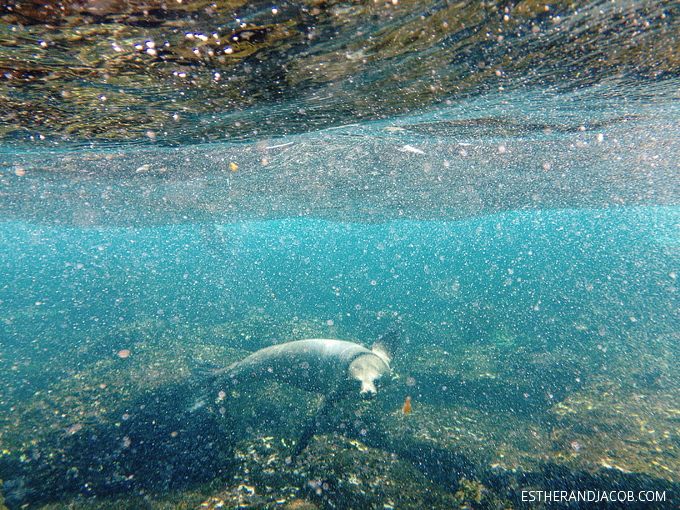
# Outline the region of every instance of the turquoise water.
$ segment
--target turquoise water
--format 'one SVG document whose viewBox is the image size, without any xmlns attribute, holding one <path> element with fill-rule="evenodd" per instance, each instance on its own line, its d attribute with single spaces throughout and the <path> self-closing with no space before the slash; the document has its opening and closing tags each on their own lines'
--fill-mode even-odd
<svg viewBox="0 0 680 510">
<path fill-rule="evenodd" d="M 680 377 L 680 121 L 677 49 L 678 7 L 674 2 L 617 2 L 571 4 L 406 2 L 257 5 L 155 6 L 142 15 L 135 4 L 67 5 L 49 15 L 17 4 L 0 18 L 0 138 L 0 508 L 112 508 L 530 508 L 523 490 L 624 491 L 631 507 L 646 508 L 645 493 L 658 494 L 657 507 L 675 508 L 680 487 Z M 318 414 L 323 397 L 276 383 L 233 388 L 200 379 L 196 366 L 226 366 L 263 347 L 306 338 L 335 338 L 370 345 L 397 319 L 402 335 L 390 379 L 369 402 L 350 395 L 324 416 Z M 317 434 L 297 460 L 289 455 L 309 420 L 319 420 Z"/>
<path fill-rule="evenodd" d="M 106 151 L 43 151 L 13 154 L 3 176 L 5 222 L 0 225 L 0 363 L 3 375 L 4 451 L 0 464 L 6 502 L 11 509 L 73 498 L 112 498 L 125 509 L 139 504 L 129 491 L 175 506 L 238 500 L 250 486 L 267 501 L 305 501 L 323 508 L 386 505 L 401 493 L 363 499 L 344 480 L 377 476 L 369 469 L 325 468 L 324 459 L 347 446 L 322 444 L 342 440 L 396 454 L 408 480 L 430 480 L 407 490 L 419 497 L 438 490 L 436 507 L 447 508 L 453 496 L 475 502 L 475 483 L 487 490 L 482 508 L 520 500 L 527 487 L 607 490 L 612 464 L 624 478 L 615 483 L 638 488 L 640 475 L 649 489 L 673 492 L 675 484 L 658 465 L 674 467 L 671 455 L 658 464 L 644 462 L 647 451 L 628 451 L 630 443 L 669 453 L 675 439 L 676 346 L 680 328 L 680 210 L 677 206 L 677 142 L 672 111 L 655 111 L 662 124 L 635 117 L 591 130 L 538 128 L 527 135 L 500 135 L 497 125 L 450 136 L 450 125 L 408 119 L 241 145 Z M 303 459 L 292 467 L 282 446 L 293 443 L 318 401 L 283 388 L 243 390 L 226 408 L 212 402 L 189 414 L 202 390 L 192 390 L 191 368 L 197 358 L 221 366 L 275 343 L 312 337 L 340 338 L 370 345 L 397 316 L 403 321 L 404 341 L 393 364 L 397 382 L 380 391 L 375 404 L 346 403 L 331 415 Z M 540 467 L 546 458 L 560 466 L 569 457 L 568 471 L 558 477 Z M 400 410 L 406 396 L 413 398 L 415 425 Z M 331 490 L 318 492 L 310 481 L 329 478 Z M 263 443 L 280 460 L 251 453 Z M 460 437 L 461 422 L 460 414 L 477 425 Z M 266 459 L 277 466 L 272 475 L 258 475 Z M 663 440 L 648 441 L 648 430 L 664 430 Z M 435 443 L 418 443 L 422 434 L 440 437 Z M 631 430 L 617 417 L 637 416 Z M 433 134 L 400 131 L 415 125 Z M 182 441 L 167 440 L 169 429 Z M 528 472 L 537 485 L 525 485 Z"/>
<path fill-rule="evenodd" d="M 680 209 L 673 207 L 513 211 L 454 222 L 400 220 L 375 225 L 300 218 L 215 224 L 79 228 L 6 221 L 0 230 L 2 275 L 3 405 L 6 416 L 39 430 L 29 458 L 15 466 L 8 450 L 4 456 L 7 503 L 33 504 L 82 492 L 81 479 L 91 486 L 85 494 L 110 497 L 131 490 L 127 476 L 142 477 L 133 490 L 161 495 L 198 486 L 207 477 L 226 481 L 211 490 L 221 496 L 235 467 L 229 453 L 249 412 L 233 403 L 227 430 L 211 431 L 216 416 L 191 415 L 182 426 L 198 439 L 169 444 L 159 430 L 178 428 L 190 397 L 180 382 L 180 397 L 173 397 L 178 374 L 168 355 L 182 359 L 192 353 L 224 365 L 218 349 L 229 347 L 253 351 L 276 342 L 308 336 L 338 337 L 370 344 L 396 315 L 401 316 L 408 335 L 394 368 L 403 378 L 382 395 L 386 418 L 406 391 L 414 396 L 414 405 L 443 410 L 460 404 L 484 410 L 487 422 L 497 415 L 538 418 L 555 399 L 569 399 L 574 391 L 611 382 L 633 384 L 635 392 L 651 391 L 660 383 L 664 392 L 673 391 L 676 370 L 672 350 L 679 326 L 677 283 L 680 272 Z M 452 370 L 474 371 L 451 379 L 451 366 L 433 358 L 422 372 L 410 366 L 413 359 L 461 350 L 493 353 L 487 361 L 467 359 Z M 459 481 L 452 467 L 436 469 L 425 455 L 391 444 L 404 458 L 410 457 L 441 486 L 454 486 Z M 118 408 L 110 416 L 86 409 L 108 398 L 83 395 L 99 384 L 120 387 Z M 254 422 L 265 430 L 287 413 L 273 397 L 264 397 L 263 421 Z M 60 419 L 42 418 L 32 405 L 17 417 L 22 401 L 67 411 Z M 510 364 L 495 375 L 505 387 L 487 386 L 488 360 Z M 120 446 L 127 441 L 144 445 L 144 462 Z M 119 358 L 123 349 L 130 349 L 134 360 L 129 374 Z M 57 464 L 44 458 L 53 447 L 65 457 Z M 336 499 L 351 508 L 355 497 L 332 491 Z M 19 434 L 6 425 L 7 446 Z M 227 325 L 240 325 L 241 335 L 232 335 Z M 73 468 L 82 475 L 61 480 Z M 299 419 L 292 415 L 288 427 L 299 427 Z M 594 488 L 605 482 L 590 480 L 585 486 Z M 651 367 L 641 360 L 654 352 Z M 119 421 L 132 411 L 131 424 Z M 165 395 L 159 403 L 152 395 Z M 133 507 L 136 500 L 123 497 Z"/>
<path fill-rule="evenodd" d="M 220 224 L 165 226 L 153 228 L 66 228 L 11 222 L 2 225 L 3 313 L 7 322 L 30 313 L 32 322 L 21 326 L 39 334 L 41 327 L 54 328 L 54 316 L 68 329 L 111 328 L 121 321 L 162 316 L 177 324 L 209 323 L 245 314 L 253 307 L 265 314 L 317 319 L 354 328 L 389 310 L 435 324 L 442 321 L 457 324 L 463 341 L 481 341 L 503 327 L 553 338 L 558 330 L 567 333 L 578 320 L 592 321 L 596 309 L 598 323 L 617 330 L 643 327 L 649 335 L 677 328 L 677 280 L 679 273 L 680 220 L 677 208 L 616 209 L 513 212 L 456 222 L 426 221 L 398 221 L 373 225 L 306 219 L 293 219 Z"/>
</svg>

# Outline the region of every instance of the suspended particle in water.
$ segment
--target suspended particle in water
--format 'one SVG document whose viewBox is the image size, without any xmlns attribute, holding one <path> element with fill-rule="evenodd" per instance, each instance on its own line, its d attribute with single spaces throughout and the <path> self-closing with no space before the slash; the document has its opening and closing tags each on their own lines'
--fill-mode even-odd
<svg viewBox="0 0 680 510">
<path fill-rule="evenodd" d="M 231 172 L 235 172 L 238 168 L 238 165 L 232 162 L 229 163 L 229 167 L 231 171 Z"/>
<path fill-rule="evenodd" d="M 124 359 L 128 358 L 131 354 L 131 351 L 128 349 L 121 349 L 117 354 L 119 358 Z"/>
</svg>

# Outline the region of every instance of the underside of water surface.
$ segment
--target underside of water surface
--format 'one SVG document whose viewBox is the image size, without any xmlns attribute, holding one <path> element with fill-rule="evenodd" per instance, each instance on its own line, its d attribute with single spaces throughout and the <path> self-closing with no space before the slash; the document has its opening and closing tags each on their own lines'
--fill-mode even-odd
<svg viewBox="0 0 680 510">
<path fill-rule="evenodd" d="M 48 146 L 122 141 L 133 143 L 170 145 L 231 140 L 254 140 L 361 122 L 390 119 L 464 103 L 469 98 L 499 94 L 507 99 L 528 88 L 541 87 L 564 92 L 605 84 L 609 98 L 620 92 L 629 101 L 670 95 L 677 100 L 677 87 L 667 87 L 663 93 L 652 85 L 678 74 L 678 4 L 672 1 L 462 1 L 296 1 L 290 2 L 246 1 L 29 0 L 5 2 L 0 14 L 0 114 L 3 120 L 0 136 L 6 145 L 29 143 Z M 444 124 L 414 128 L 419 131 L 453 133 L 471 129 L 514 134 L 547 129 L 560 131 L 580 128 L 566 119 L 498 112 L 491 115 L 482 108 L 460 109 Z M 618 119 L 598 115 L 597 125 Z"/>
<path fill-rule="evenodd" d="M 84 0 L 27 0 L 0 4 L 0 509 L 404 509 L 593 507 L 677 508 L 680 488 L 680 297 L 680 152 L 678 3 L 669 1 L 512 2 L 496 1 L 293 2 Z M 207 376 L 263 348 L 312 337 L 348 340 L 368 347 L 397 324 L 401 343 L 375 398 L 366 401 L 355 392 L 323 404 L 331 396 L 264 379 L 245 385 Z"/>
</svg>

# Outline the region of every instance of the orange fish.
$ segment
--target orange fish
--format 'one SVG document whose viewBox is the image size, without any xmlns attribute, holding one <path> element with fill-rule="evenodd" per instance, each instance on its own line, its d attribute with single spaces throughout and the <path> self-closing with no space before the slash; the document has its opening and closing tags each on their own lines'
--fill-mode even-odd
<svg viewBox="0 0 680 510">
<path fill-rule="evenodd" d="M 407 395 L 406 400 L 402 408 L 404 413 L 406 414 L 410 413 L 411 409 L 411 397 Z"/>
</svg>

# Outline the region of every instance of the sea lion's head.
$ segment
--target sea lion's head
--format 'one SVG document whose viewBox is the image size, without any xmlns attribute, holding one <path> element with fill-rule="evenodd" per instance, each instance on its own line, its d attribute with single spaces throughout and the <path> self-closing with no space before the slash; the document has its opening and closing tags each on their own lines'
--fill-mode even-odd
<svg viewBox="0 0 680 510">
<path fill-rule="evenodd" d="M 376 387 L 379 383 L 382 377 L 390 375 L 390 368 L 388 362 L 376 354 L 364 354 L 359 356 L 350 363 L 348 372 L 350 378 L 359 382 L 361 386 L 360 391 L 360 395 L 365 398 L 371 398 L 376 395 L 377 391 Z"/>
</svg>

